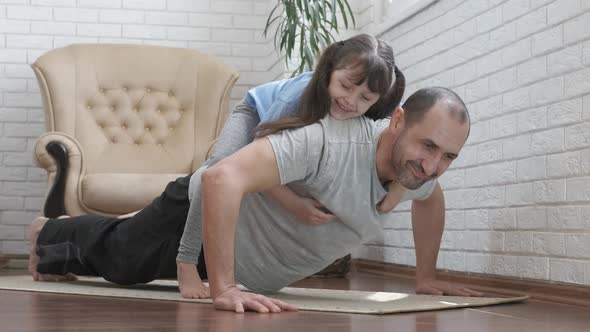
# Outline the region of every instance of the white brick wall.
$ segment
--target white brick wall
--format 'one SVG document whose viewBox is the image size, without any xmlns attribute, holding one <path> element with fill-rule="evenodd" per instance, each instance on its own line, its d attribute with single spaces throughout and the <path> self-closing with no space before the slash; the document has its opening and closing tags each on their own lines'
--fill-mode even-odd
<svg viewBox="0 0 590 332">
<path fill-rule="evenodd" d="M 44 131 L 42 103 L 37 82 L 29 66 L 38 56 L 51 49 L 78 42 L 121 43 L 135 43 L 194 48 L 220 57 L 224 61 L 237 67 L 242 75 L 232 95 L 232 105 L 241 99 L 249 87 L 275 79 L 283 74 L 284 67 L 274 51 L 272 39 L 266 40 L 262 37 L 265 22 L 274 2 L 270 0 L 105 0 L 100 1 L 80 0 L 0 0 L 0 254 L 27 254 L 26 227 L 39 212 L 47 189 L 45 172 L 35 167 L 32 162 L 32 150 L 36 137 Z"/>
<path fill-rule="evenodd" d="M 590 2 L 586 0 L 468 0 L 439 0 L 416 15 L 383 33 L 381 37 L 390 42 L 396 52 L 397 61 L 407 77 L 408 95 L 419 88 L 436 84 L 452 88 L 464 98 L 471 113 L 473 127 L 468 143 L 451 169 L 441 179 L 447 206 L 447 225 L 438 262 L 438 268 L 458 271 L 488 273 L 509 276 L 590 285 Z M 408 243 L 401 243 L 391 234 L 382 245 L 368 245 L 358 252 L 359 257 L 401 264 L 411 264 L 414 260 L 413 247 Z M 409 205 L 405 204 L 397 211 L 395 225 L 385 225 L 386 231 L 410 233 Z"/>
</svg>

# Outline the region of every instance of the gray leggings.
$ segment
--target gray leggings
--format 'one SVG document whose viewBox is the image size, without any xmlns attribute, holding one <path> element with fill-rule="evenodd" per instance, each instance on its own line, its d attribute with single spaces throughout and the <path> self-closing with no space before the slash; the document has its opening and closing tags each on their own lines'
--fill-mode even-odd
<svg viewBox="0 0 590 332">
<path fill-rule="evenodd" d="M 257 110 L 248 104 L 243 99 L 234 109 L 226 121 L 220 134 L 219 139 L 215 145 L 213 154 L 207 160 L 191 177 L 188 196 L 191 201 L 186 223 L 178 251 L 177 260 L 183 262 L 197 264 L 202 245 L 201 184 L 201 176 L 203 171 L 208 167 L 212 166 L 222 159 L 232 154 L 253 141 L 254 137 L 254 128 L 259 124 L 260 120 Z"/>
</svg>

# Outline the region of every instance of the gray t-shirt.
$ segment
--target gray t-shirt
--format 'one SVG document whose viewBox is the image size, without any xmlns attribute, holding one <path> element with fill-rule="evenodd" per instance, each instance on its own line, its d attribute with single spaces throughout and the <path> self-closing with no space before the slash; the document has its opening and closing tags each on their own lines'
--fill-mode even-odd
<svg viewBox="0 0 590 332">
<path fill-rule="evenodd" d="M 373 121 L 364 117 L 341 121 L 328 116 L 318 123 L 306 127 L 284 131 L 268 136 L 276 157 L 281 184 L 286 184 L 298 195 L 316 199 L 338 217 L 333 222 L 322 225 L 306 225 L 284 209 L 267 193 L 251 193 L 244 196 L 240 208 L 235 247 L 235 266 L 236 280 L 251 290 L 260 293 L 274 292 L 296 281 L 306 277 L 322 269 L 338 258 L 349 253 L 363 243 L 377 236 L 381 230 L 381 226 L 392 214 L 378 214 L 376 207 L 387 193 L 377 177 L 375 155 L 379 134 L 389 124 L 388 120 Z M 407 192 L 401 200 L 424 199 L 431 194 L 436 182 L 430 181 L 417 190 Z M 200 189 L 200 184 L 193 184 L 191 190 Z"/>
</svg>

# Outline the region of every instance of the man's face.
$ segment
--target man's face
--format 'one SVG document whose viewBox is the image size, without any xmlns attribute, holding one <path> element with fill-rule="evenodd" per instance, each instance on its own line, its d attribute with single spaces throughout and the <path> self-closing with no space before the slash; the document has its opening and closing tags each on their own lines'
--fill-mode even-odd
<svg viewBox="0 0 590 332">
<path fill-rule="evenodd" d="M 438 101 L 430 111 L 426 113 L 422 121 L 404 129 L 398 137 L 392 149 L 393 170 L 399 182 L 408 189 L 417 189 L 426 182 L 440 176 L 447 170 L 451 163 L 458 155 L 466 140 L 468 133 L 468 123 L 461 124 L 458 119 L 454 118 Z"/>
<path fill-rule="evenodd" d="M 366 79 L 360 86 L 355 83 L 355 76 L 358 76 L 358 68 L 344 68 L 333 71 L 329 81 L 328 92 L 331 99 L 330 114 L 338 120 L 342 120 L 364 115 L 368 110 L 380 98 L 379 94 L 371 91 L 368 87 Z"/>
</svg>

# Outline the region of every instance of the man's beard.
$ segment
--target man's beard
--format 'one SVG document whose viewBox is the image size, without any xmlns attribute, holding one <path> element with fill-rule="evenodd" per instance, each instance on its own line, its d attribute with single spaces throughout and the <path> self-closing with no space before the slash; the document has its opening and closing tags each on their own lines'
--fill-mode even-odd
<svg viewBox="0 0 590 332">
<path fill-rule="evenodd" d="M 401 185 L 408 189 L 413 190 L 420 188 L 423 184 L 435 178 L 438 175 L 435 173 L 429 176 L 424 179 L 419 179 L 414 176 L 410 168 L 414 168 L 416 172 L 424 174 L 425 173 L 422 167 L 420 161 L 412 160 L 406 161 L 403 165 L 401 160 L 402 156 L 401 150 L 403 133 L 394 145 L 392 158 L 394 171 L 398 181 Z"/>
</svg>

